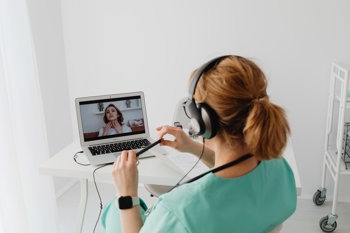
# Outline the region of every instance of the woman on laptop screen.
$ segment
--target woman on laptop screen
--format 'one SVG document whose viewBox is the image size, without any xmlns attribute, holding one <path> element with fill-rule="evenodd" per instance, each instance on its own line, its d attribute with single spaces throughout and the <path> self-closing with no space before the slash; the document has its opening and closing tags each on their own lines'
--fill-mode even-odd
<svg viewBox="0 0 350 233">
<path fill-rule="evenodd" d="M 297 195 L 293 172 L 282 155 L 288 139 L 289 127 L 284 110 L 270 101 L 267 91 L 267 82 L 263 72 L 255 63 L 243 57 L 231 55 L 216 58 L 203 65 L 194 72 L 190 80 L 189 97 L 183 105 L 186 114 L 191 120 L 190 132 L 201 141 L 192 140 L 180 127 L 162 126 L 157 129 L 162 140 L 161 145 L 172 147 L 180 151 L 193 154 L 201 159 L 211 170 L 175 186 L 159 197 L 156 203 L 145 213 L 145 203 L 138 198 L 138 176 L 137 157 L 135 151 L 124 151 L 116 160 L 113 167 L 113 176 L 116 189 L 116 198 L 106 206 L 101 218 L 103 233 L 211 233 L 267 233 L 272 231 L 292 215 L 296 208 Z M 168 134 L 173 136 L 174 140 L 162 138 Z"/>
<path fill-rule="evenodd" d="M 122 112 L 113 104 L 109 104 L 106 108 L 104 114 L 103 121 L 104 121 L 106 125 L 99 130 L 99 132 L 98 136 L 105 136 L 117 134 L 124 133 L 132 132 L 131 128 L 127 126 L 123 123 L 124 120 Z"/>
</svg>

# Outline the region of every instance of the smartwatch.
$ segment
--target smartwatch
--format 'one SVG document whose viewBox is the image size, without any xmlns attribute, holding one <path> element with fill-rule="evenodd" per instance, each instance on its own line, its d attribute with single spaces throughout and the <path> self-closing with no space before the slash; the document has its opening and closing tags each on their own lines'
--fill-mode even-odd
<svg viewBox="0 0 350 233">
<path fill-rule="evenodd" d="M 119 209 L 123 210 L 124 209 L 129 209 L 133 207 L 133 206 L 140 205 L 140 199 L 138 197 L 124 196 L 120 196 L 118 200 L 118 203 Z"/>
</svg>

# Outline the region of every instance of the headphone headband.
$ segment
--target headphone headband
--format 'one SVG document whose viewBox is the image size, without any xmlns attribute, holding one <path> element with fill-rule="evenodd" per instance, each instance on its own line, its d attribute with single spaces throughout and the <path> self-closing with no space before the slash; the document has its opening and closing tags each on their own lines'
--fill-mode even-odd
<svg viewBox="0 0 350 233">
<path fill-rule="evenodd" d="M 209 61 L 200 67 L 194 75 L 192 79 L 191 85 L 189 88 L 189 96 L 192 100 L 196 89 L 196 87 L 202 74 L 206 72 L 215 66 L 222 60 L 225 58 L 229 57 L 229 55 L 224 55 L 226 56 L 221 56 L 213 59 Z"/>
</svg>

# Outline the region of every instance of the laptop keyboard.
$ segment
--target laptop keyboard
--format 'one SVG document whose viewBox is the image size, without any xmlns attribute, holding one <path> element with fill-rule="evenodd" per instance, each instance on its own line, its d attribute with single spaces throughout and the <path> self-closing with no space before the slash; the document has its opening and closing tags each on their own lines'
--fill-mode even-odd
<svg viewBox="0 0 350 233">
<path fill-rule="evenodd" d="M 118 152 L 125 150 L 141 149 L 151 144 L 147 139 L 137 139 L 139 140 L 135 140 L 122 142 L 108 144 L 98 145 L 88 147 L 90 151 L 93 156 L 98 155 L 111 153 Z"/>
</svg>

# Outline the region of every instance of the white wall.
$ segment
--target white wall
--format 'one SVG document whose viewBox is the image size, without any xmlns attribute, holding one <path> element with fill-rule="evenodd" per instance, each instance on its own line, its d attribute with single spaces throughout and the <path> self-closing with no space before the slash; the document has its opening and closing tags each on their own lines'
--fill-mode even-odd
<svg viewBox="0 0 350 233">
<path fill-rule="evenodd" d="M 239 1 L 225 0 L 218 1 L 200 0 L 189 0 L 168 1 L 160 0 L 138 1 L 94 0 L 61 0 L 64 38 L 73 128 L 73 134 L 77 138 L 77 131 L 74 106 L 75 97 L 143 90 L 145 93 L 151 133 L 155 136 L 154 127 L 164 124 L 170 124 L 176 102 L 187 93 L 187 80 L 192 70 L 214 56 L 225 54 L 237 54 L 249 57 L 262 67 L 269 79 L 269 94 L 272 100 L 286 108 L 292 130 L 292 138 L 303 187 L 303 197 L 311 197 L 320 184 L 327 105 L 330 65 L 332 61 L 350 62 L 350 31 L 348 30 L 350 21 L 350 2 L 346 0 L 333 1 L 329 0 L 291 0 L 287 1 L 269 0 L 243 0 Z M 341 190 L 341 199 L 349 200 L 348 179 L 343 184 Z"/>
</svg>

